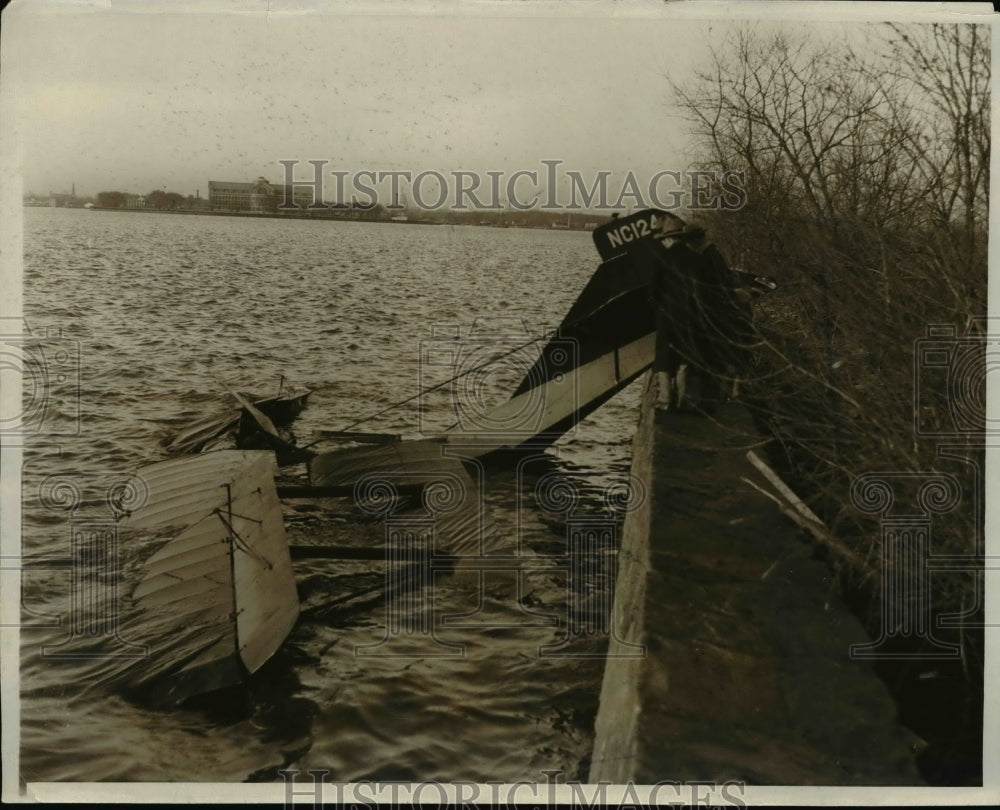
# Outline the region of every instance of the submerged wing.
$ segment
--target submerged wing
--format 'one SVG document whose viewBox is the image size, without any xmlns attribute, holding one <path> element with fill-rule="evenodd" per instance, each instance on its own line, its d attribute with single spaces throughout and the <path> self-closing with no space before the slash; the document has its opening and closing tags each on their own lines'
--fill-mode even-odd
<svg viewBox="0 0 1000 810">
<path fill-rule="evenodd" d="M 469 473 L 458 455 L 448 455 L 452 449 L 446 440 L 427 439 L 401 442 L 373 447 L 351 448 L 318 455 L 309 462 L 310 482 L 315 486 L 354 486 L 360 504 L 367 494 L 380 494 L 384 485 L 399 487 L 423 487 L 421 504 L 424 516 L 433 519 L 433 528 L 437 550 L 453 554 L 477 554 L 482 552 L 496 532 L 484 503 L 482 489 Z M 461 448 L 462 457 L 474 458 L 475 454 Z M 409 511 L 411 517 L 420 515 Z"/>
<path fill-rule="evenodd" d="M 447 456 L 443 450 L 444 444 L 441 440 L 425 439 L 426 440 L 403 441 L 383 445 L 344 449 L 318 455 L 309 462 L 309 474 L 311 483 L 316 486 L 336 486 L 353 485 L 364 476 L 397 474 L 402 471 L 432 475 L 436 472 L 466 474 L 462 464 L 457 458 Z"/>
<path fill-rule="evenodd" d="M 145 501 L 125 518 L 123 526 L 136 532 L 169 539 L 145 562 L 145 575 L 132 596 L 147 617 L 151 635 L 164 638 L 162 645 L 151 644 L 151 658 L 136 674 L 140 683 L 155 680 L 172 701 L 240 681 L 245 671 L 254 672 L 277 650 L 298 617 L 298 601 L 279 501 L 274 486 L 275 461 L 272 453 L 255 451 L 222 451 L 164 461 L 144 468 L 135 475 L 131 490 L 142 493 Z"/>
<path fill-rule="evenodd" d="M 198 452 L 213 440 L 222 435 L 235 429 L 241 418 L 240 410 L 234 409 L 224 414 L 210 416 L 199 420 L 165 444 L 165 449 L 172 453 L 186 454 Z"/>
</svg>

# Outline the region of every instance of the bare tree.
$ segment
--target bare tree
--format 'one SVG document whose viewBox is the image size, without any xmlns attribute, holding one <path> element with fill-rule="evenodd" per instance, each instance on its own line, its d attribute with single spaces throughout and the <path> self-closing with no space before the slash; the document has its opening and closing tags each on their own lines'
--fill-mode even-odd
<svg viewBox="0 0 1000 810">
<path fill-rule="evenodd" d="M 914 342 L 930 324 L 951 323 L 961 327 L 986 311 L 986 248 L 990 135 L 990 32 L 975 25 L 884 26 L 876 47 L 860 50 L 843 41 L 745 28 L 724 41 L 690 82 L 672 84 L 674 103 L 689 121 L 705 167 L 744 172 L 748 203 L 741 211 L 711 215 L 709 226 L 722 248 L 741 263 L 777 276 L 782 291 L 760 305 L 755 349 L 761 375 L 747 399 L 760 425 L 774 436 L 789 471 L 812 495 L 812 504 L 873 563 L 865 575 L 880 570 L 872 526 L 866 525 L 846 499 L 852 479 L 873 469 L 926 470 L 940 464 L 933 445 L 913 436 Z M 939 548 L 967 554 L 977 530 L 971 513 L 967 525 L 956 527 Z M 943 596 L 954 609 L 974 602 L 967 590 L 953 590 Z M 948 421 L 946 390 L 930 417 Z"/>
<path fill-rule="evenodd" d="M 984 263 L 988 216 L 990 136 L 990 32 L 985 26 L 935 24 L 926 26 L 892 26 L 888 39 L 890 57 L 886 71 L 909 90 L 905 98 L 918 124 L 906 130 L 905 155 L 918 172 L 922 194 L 913 211 L 930 230 L 935 270 L 946 271 L 959 266 L 978 267 Z"/>
</svg>

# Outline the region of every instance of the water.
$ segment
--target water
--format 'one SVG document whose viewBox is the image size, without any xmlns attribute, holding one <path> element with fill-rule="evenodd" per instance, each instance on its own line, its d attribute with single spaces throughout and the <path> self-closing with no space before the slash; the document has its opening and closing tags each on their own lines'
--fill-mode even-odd
<svg viewBox="0 0 1000 810">
<path fill-rule="evenodd" d="M 521 320 L 535 336 L 556 325 L 598 263 L 588 234 L 527 230 L 29 209 L 25 211 L 25 315 L 35 334 L 45 333 L 48 399 L 25 410 L 43 431 L 24 452 L 24 553 L 67 557 L 72 526 L 107 518 L 106 489 L 140 465 L 164 458 L 160 441 L 228 402 L 224 386 L 258 395 L 275 394 L 281 376 L 314 392 L 294 427 L 300 445 L 321 438 L 320 430 L 342 428 L 447 377 L 450 369 L 422 365 L 420 347 L 446 348 L 458 327 L 464 335 L 480 317 L 484 345 L 515 346 L 524 341 Z M 562 649 L 568 599 L 575 598 L 599 611 L 609 598 L 611 583 L 597 573 L 568 596 L 566 571 L 555 567 L 518 575 L 459 570 L 434 582 L 434 604 L 445 612 L 475 611 L 467 626 L 448 629 L 439 640 L 466 646 L 462 657 L 436 657 L 443 648 L 432 638 L 419 639 L 416 657 L 358 657 L 355 647 L 379 643 L 386 630 L 385 564 L 315 560 L 295 563 L 303 614 L 286 643 L 244 689 L 181 709 L 157 710 L 108 684 L 108 673 L 128 666 L 129 660 L 56 658 L 39 652 L 68 638 L 66 626 L 52 626 L 52 617 L 70 613 L 71 575 L 66 569 L 27 568 L 23 586 L 21 767 L 24 780 L 269 781 L 281 767 L 328 769 L 332 779 L 542 780 L 542 769 L 562 769 L 568 778 L 585 779 L 603 662 L 599 634 Z M 626 477 L 638 392 L 633 385 L 525 469 L 495 468 L 482 485 L 502 550 L 519 546 L 540 560 L 566 552 L 567 515 L 544 512 L 533 497 L 540 476 L 555 474 L 581 497 L 573 515 L 607 515 L 603 494 Z M 382 524 L 363 523 L 348 504 L 326 501 L 285 506 L 289 541 L 380 544 Z M 361 425 L 359 429 L 415 436 L 454 421 L 449 391 L 443 389 Z M 479 381 L 487 406 L 510 392 L 526 358 L 518 352 Z M 141 565 L 144 550 L 123 540 L 120 554 L 122 611 Z M 542 656 L 540 648 L 590 653 L 592 657 Z M 106 585 L 116 580 L 100 570 L 90 574 Z M 291 467 L 282 476 L 296 481 L 303 472 Z"/>
</svg>

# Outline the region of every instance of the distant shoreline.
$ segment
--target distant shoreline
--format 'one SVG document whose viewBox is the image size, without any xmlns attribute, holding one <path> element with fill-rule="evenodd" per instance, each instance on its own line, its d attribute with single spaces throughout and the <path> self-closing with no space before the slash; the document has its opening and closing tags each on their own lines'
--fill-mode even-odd
<svg viewBox="0 0 1000 810">
<path fill-rule="evenodd" d="M 203 210 L 140 208 L 117 208 L 94 206 L 87 208 L 83 206 L 45 206 L 25 204 L 24 208 L 52 208 L 108 212 L 181 215 L 196 215 L 226 217 L 310 220 L 329 222 L 347 222 L 380 223 L 399 225 L 453 225 L 518 229 L 574 231 L 592 232 L 593 227 L 581 227 L 574 224 L 568 227 L 564 224 L 548 220 L 543 223 L 512 222 L 503 224 L 488 223 L 484 222 L 417 219 L 402 220 L 360 216 L 338 215 L 328 209 L 316 211 L 276 212 L 250 212 Z"/>
<path fill-rule="evenodd" d="M 78 210 L 151 214 L 196 215 L 253 218 L 296 219 L 303 219 L 323 221 L 378 222 L 397 224 L 411 224 L 432 225 L 447 224 L 442 222 L 434 222 L 423 220 L 408 220 L 404 222 L 388 219 L 351 216 L 340 216 L 329 213 L 303 211 L 282 213 L 274 212 L 248 212 L 201 210 L 167 209 L 133 208 L 115 208 L 96 206 L 89 208 L 82 208 Z"/>
</svg>

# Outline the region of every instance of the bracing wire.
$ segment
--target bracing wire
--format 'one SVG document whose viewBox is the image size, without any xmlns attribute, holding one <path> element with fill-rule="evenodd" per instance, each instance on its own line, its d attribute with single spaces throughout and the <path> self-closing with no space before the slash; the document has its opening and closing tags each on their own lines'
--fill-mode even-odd
<svg viewBox="0 0 1000 810">
<path fill-rule="evenodd" d="M 558 330 L 552 330 L 544 334 L 533 338 L 509 350 L 478 365 L 468 369 L 428 388 L 422 389 L 415 394 L 393 403 L 378 411 L 354 422 L 341 430 L 347 432 L 360 425 L 412 401 L 426 394 L 448 385 L 469 374 L 481 370 L 498 361 L 539 341 L 548 339 L 554 336 Z"/>
</svg>

